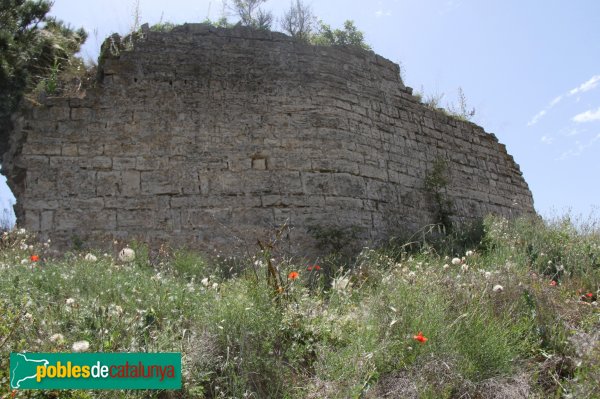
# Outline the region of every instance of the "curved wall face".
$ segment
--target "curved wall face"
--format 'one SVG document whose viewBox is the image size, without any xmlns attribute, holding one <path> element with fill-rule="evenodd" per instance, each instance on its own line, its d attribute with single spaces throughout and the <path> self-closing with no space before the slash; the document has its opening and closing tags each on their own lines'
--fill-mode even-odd
<svg viewBox="0 0 600 399">
<path fill-rule="evenodd" d="M 286 222 L 292 227 L 290 243 L 304 249 L 314 244 L 306 229 L 356 227 L 363 242 L 377 240 L 401 231 L 412 230 L 435 221 L 436 205 L 424 182 L 439 160 L 445 160 L 449 181 L 442 191 L 451 201 L 454 220 L 463 221 L 494 213 L 508 216 L 534 212 L 531 194 L 516 164 L 496 138 L 472 123 L 459 121 L 423 106 L 400 81 L 398 66 L 370 52 L 344 48 L 311 46 L 294 42 L 285 35 L 242 28 L 231 30 L 209 28 L 205 25 L 184 25 L 169 33 L 148 32 L 129 50 L 103 60 L 102 84 L 81 99 L 48 99 L 43 106 L 25 108 L 16 120 L 10 150 L 4 157 L 3 169 L 18 200 L 17 219 L 23 227 L 65 242 L 76 236 L 93 242 L 108 237 L 162 240 L 204 248 L 255 245 L 256 240 Z"/>
</svg>

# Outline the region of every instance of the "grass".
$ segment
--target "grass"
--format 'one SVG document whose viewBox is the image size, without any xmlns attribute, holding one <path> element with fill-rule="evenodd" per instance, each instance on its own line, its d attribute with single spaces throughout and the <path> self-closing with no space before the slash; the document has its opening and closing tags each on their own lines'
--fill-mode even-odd
<svg viewBox="0 0 600 399">
<path fill-rule="evenodd" d="M 497 398 L 553 397 L 597 398 L 600 373 L 600 311 L 596 303 L 600 290 L 600 236 L 596 227 L 576 228 L 568 218 L 551 221 L 488 219 L 477 229 L 479 240 L 464 230 L 445 237 L 423 234 L 417 244 L 405 245 L 401 240 L 379 249 L 365 249 L 353 259 L 332 256 L 318 268 L 281 258 L 271 260 L 282 277 L 283 289 L 277 292 L 267 279 L 265 254 L 258 253 L 253 259 L 203 255 L 185 250 L 154 249 L 132 242 L 137 258 L 128 264 L 118 260 L 119 245 L 110 253 L 95 253 L 96 259 L 86 260 L 85 253 L 68 253 L 53 258 L 52 243 L 41 244 L 25 232 L 16 230 L 3 235 L 0 246 L 0 398 L 12 397 L 8 385 L 8 353 L 25 350 L 45 352 L 70 351 L 74 341 L 89 341 L 91 351 L 177 351 L 183 354 L 183 388 L 180 392 L 136 391 L 72 391 L 60 392 L 16 391 L 15 397 L 129 398 L 164 397 L 209 398 Z M 291 271 L 298 271 L 299 279 L 286 278 Z M 419 331 L 427 340 L 423 343 L 415 339 Z M 31 255 L 40 255 L 40 261 L 31 261 Z"/>
</svg>

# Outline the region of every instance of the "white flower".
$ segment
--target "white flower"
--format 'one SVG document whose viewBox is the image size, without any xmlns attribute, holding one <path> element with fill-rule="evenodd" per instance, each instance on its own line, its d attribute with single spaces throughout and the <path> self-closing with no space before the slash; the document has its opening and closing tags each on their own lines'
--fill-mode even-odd
<svg viewBox="0 0 600 399">
<path fill-rule="evenodd" d="M 470 250 L 466 251 L 466 254 L 465 254 L 467 257 L 472 256 L 474 255 L 474 251 Z"/>
<path fill-rule="evenodd" d="M 212 284 L 212 288 L 216 290 L 218 287 L 218 282 L 217 284 L 216 282 Z"/>
<path fill-rule="evenodd" d="M 461 269 L 463 272 L 467 272 L 469 270 L 469 266 L 467 264 L 463 264 L 461 267 Z"/>
<path fill-rule="evenodd" d="M 135 258 L 135 252 L 133 249 L 129 248 L 124 248 L 119 252 L 118 256 L 120 261 L 125 262 L 130 262 L 134 260 Z"/>
<path fill-rule="evenodd" d="M 75 303 L 75 299 L 73 298 L 67 298 L 66 301 L 66 305 L 71 306 L 69 305 L 73 305 Z"/>
<path fill-rule="evenodd" d="M 82 341 L 78 341 L 72 344 L 72 351 L 75 352 L 84 352 L 88 350 L 90 346 L 89 342 L 84 340 Z"/>
<path fill-rule="evenodd" d="M 97 261 L 97 257 L 94 255 L 90 253 L 89 253 L 87 254 L 86 254 L 84 259 L 87 261 L 93 262 Z"/>
<path fill-rule="evenodd" d="M 333 289 L 338 291 L 342 291 L 348 288 L 350 283 L 349 278 L 345 277 L 339 277 L 333 281 L 332 286 Z"/>
<path fill-rule="evenodd" d="M 52 342 L 56 342 L 60 343 L 64 341 L 64 337 L 62 334 L 58 333 L 51 335 L 49 339 Z"/>
<path fill-rule="evenodd" d="M 121 306 L 112 304 L 109 307 L 109 315 L 114 316 L 118 316 L 122 314 L 123 312 L 123 310 Z"/>
<path fill-rule="evenodd" d="M 209 278 L 206 277 L 201 280 L 201 284 L 206 287 L 208 287 L 209 283 Z"/>
<path fill-rule="evenodd" d="M 23 228 L 21 228 L 17 230 L 17 234 L 19 235 L 23 235 L 26 234 L 26 230 Z"/>
<path fill-rule="evenodd" d="M 492 275 L 492 273 L 488 271 L 486 271 L 484 275 L 486 279 L 489 279 Z"/>
<path fill-rule="evenodd" d="M 20 249 L 23 250 L 27 250 L 28 248 L 28 247 L 27 243 L 23 242 L 20 245 Z"/>
<path fill-rule="evenodd" d="M 504 290 L 503 286 L 499 285 L 495 285 L 492 289 L 493 292 L 497 292 L 498 293 L 503 291 Z"/>
<path fill-rule="evenodd" d="M 462 263 L 461 259 L 457 258 L 453 258 L 451 262 L 454 265 L 458 265 Z"/>
<path fill-rule="evenodd" d="M 23 265 L 29 264 L 30 260 L 28 259 L 22 259 L 21 262 L 22 266 Z"/>
<path fill-rule="evenodd" d="M 450 266 L 448 264 L 444 264 L 442 268 L 445 270 L 447 270 Z"/>
</svg>

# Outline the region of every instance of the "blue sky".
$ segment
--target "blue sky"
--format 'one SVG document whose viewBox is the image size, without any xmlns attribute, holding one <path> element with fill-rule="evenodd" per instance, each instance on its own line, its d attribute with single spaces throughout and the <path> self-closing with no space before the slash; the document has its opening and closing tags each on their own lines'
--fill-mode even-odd
<svg viewBox="0 0 600 399">
<path fill-rule="evenodd" d="M 463 89 L 469 104 L 477 109 L 474 121 L 499 137 L 519 164 L 533 193 L 536 210 L 544 216 L 556 216 L 568 211 L 584 217 L 594 212 L 597 218 L 600 198 L 600 0 L 524 0 L 391 0 L 371 1 L 337 0 L 307 1 L 321 20 L 335 27 L 341 26 L 346 19 L 353 19 L 375 52 L 403 66 L 406 84 L 426 94 L 445 94 L 441 103 L 455 102 L 459 86 Z M 51 13 L 76 27 L 82 26 L 91 34 L 81 54 L 86 58 L 96 58 L 102 39 L 113 32 L 126 33 L 133 22 L 134 0 L 56 0 Z M 208 16 L 216 20 L 222 13 L 222 2 L 214 0 L 140 0 L 141 20 L 153 24 L 161 20 L 177 23 L 202 21 Z M 264 6 L 280 16 L 289 5 L 289 0 L 268 0 Z M 10 196 L 7 187 L 0 187 L 0 196 L 6 205 Z"/>
</svg>

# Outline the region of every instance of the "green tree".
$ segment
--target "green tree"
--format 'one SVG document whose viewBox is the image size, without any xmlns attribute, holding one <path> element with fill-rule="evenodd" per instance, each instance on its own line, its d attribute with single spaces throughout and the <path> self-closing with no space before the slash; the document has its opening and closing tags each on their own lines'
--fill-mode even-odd
<svg viewBox="0 0 600 399">
<path fill-rule="evenodd" d="M 319 45 L 332 45 L 353 46 L 357 46 L 370 51 L 370 46 L 365 43 L 363 32 L 357 29 L 353 21 L 347 19 L 344 23 L 344 29 L 338 29 L 332 30 L 330 26 L 320 21 L 319 32 L 311 37 L 311 43 Z"/>
<path fill-rule="evenodd" d="M 271 28 L 273 21 L 273 15 L 270 11 L 266 11 L 259 7 L 267 0 L 233 0 L 233 4 L 232 8 L 235 13 L 240 19 L 240 23 L 245 26 L 250 26 L 255 28 L 268 30 Z"/>
<path fill-rule="evenodd" d="M 88 36 L 83 29 L 76 30 L 60 21 L 48 16 L 52 3 L 46 0 L 0 0 L 0 94 L 0 154 L 5 151 L 10 129 L 10 116 L 16 109 L 24 94 L 48 79 L 56 79 L 58 73 L 66 68 L 75 61 L 75 55 Z M 57 86 L 50 81 L 47 88 L 52 89 Z"/>
<path fill-rule="evenodd" d="M 301 0 L 292 1 L 289 9 L 284 14 L 280 22 L 281 28 L 287 33 L 293 37 L 302 41 L 309 41 L 315 25 L 316 20 L 310 7 Z"/>
</svg>

